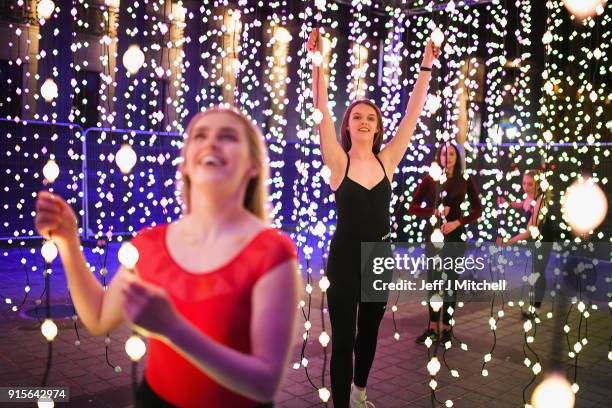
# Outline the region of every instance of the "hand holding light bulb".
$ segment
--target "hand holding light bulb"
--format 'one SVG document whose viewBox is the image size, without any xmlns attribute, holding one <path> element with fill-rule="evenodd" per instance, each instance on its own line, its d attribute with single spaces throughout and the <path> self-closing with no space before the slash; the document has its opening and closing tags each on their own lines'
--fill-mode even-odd
<svg viewBox="0 0 612 408">
<path fill-rule="evenodd" d="M 143 280 L 136 275 L 127 275 L 122 291 L 123 295 L 123 306 L 125 318 L 133 324 L 136 331 L 144 335 L 155 337 L 165 341 L 168 333 L 180 320 L 180 316 L 176 310 L 172 301 L 165 289 L 154 285 Z"/>
<path fill-rule="evenodd" d="M 38 195 L 36 202 L 35 228 L 41 235 L 46 237 L 53 236 L 53 241 L 60 247 L 67 242 L 74 239 L 78 239 L 78 234 L 77 227 L 78 223 L 76 215 L 70 205 L 58 195 L 45 191 L 40 191 Z"/>
</svg>

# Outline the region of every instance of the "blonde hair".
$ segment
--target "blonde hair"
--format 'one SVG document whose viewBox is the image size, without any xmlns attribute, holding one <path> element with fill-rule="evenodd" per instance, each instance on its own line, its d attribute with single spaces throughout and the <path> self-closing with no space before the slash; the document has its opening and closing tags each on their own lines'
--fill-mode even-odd
<svg viewBox="0 0 612 408">
<path fill-rule="evenodd" d="M 257 175 L 251 178 L 247 185 L 243 204 L 246 209 L 264 222 L 268 222 L 268 214 L 266 209 L 268 198 L 268 190 L 266 183 L 269 177 L 269 168 L 267 162 L 267 149 L 261 131 L 246 114 L 234 108 L 219 106 L 215 106 L 194 115 L 189 122 L 186 131 L 186 138 L 180 154 L 185 163 L 185 154 L 190 138 L 191 133 L 196 123 L 205 116 L 212 113 L 226 113 L 232 115 L 242 123 L 245 127 L 249 153 L 251 159 L 256 167 Z M 189 177 L 181 171 L 180 173 L 182 182 L 181 195 L 183 202 L 184 214 L 190 213 L 190 189 L 191 187 Z"/>
</svg>

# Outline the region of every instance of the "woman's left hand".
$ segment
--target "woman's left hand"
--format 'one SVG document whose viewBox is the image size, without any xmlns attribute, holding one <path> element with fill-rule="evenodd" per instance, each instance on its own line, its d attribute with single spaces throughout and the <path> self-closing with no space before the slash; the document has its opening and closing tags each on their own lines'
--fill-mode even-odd
<svg viewBox="0 0 612 408">
<path fill-rule="evenodd" d="M 425 67 L 431 68 L 435 60 L 439 58 L 441 52 L 440 48 L 435 46 L 431 40 L 428 40 L 426 45 L 422 63 L 421 65 Z"/>
<path fill-rule="evenodd" d="M 125 317 L 134 325 L 135 330 L 146 336 L 158 337 L 164 339 L 169 330 L 177 321 L 179 316 L 170 298 L 165 289 L 144 281 L 137 276 L 131 275 L 123 288 L 124 302 L 123 304 Z"/>
<path fill-rule="evenodd" d="M 449 234 L 450 233 L 456 229 L 461 225 L 459 221 L 455 220 L 456 221 L 452 221 L 442 224 L 441 227 L 441 232 L 445 235 Z"/>
</svg>

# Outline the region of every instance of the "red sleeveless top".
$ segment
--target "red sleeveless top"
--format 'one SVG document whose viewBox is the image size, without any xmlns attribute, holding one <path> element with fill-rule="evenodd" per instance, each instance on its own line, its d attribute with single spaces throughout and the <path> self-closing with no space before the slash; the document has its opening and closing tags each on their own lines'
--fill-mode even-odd
<svg viewBox="0 0 612 408">
<path fill-rule="evenodd" d="M 205 274 L 195 274 L 180 267 L 170 255 L 165 239 L 168 224 L 141 230 L 131 242 L 139 250 L 138 272 L 143 279 L 166 289 L 178 312 L 209 337 L 216 341 L 243 353 L 251 353 L 250 332 L 250 320 L 252 308 L 252 290 L 258 279 L 276 266 L 297 256 L 294 245 L 288 236 L 278 230 L 271 228 L 261 231 L 236 255 L 222 266 Z M 182 407 L 253 407 L 259 404 L 220 385 L 169 346 L 158 340 L 151 338 L 148 347 L 145 377 L 152 390 L 169 403 Z"/>
</svg>

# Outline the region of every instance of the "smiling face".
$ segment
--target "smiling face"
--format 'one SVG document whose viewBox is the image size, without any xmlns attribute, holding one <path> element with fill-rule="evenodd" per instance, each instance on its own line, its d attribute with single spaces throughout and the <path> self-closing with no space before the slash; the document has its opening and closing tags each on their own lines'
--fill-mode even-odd
<svg viewBox="0 0 612 408">
<path fill-rule="evenodd" d="M 348 129 L 352 141 L 355 142 L 359 141 L 373 144 L 376 133 L 379 131 L 378 126 L 378 117 L 375 108 L 364 103 L 359 103 L 352 108 L 349 116 Z"/>
<path fill-rule="evenodd" d="M 535 193 L 535 187 L 536 189 L 534 177 L 529 174 L 525 174 L 523 177 L 522 182 L 522 187 L 526 194 L 530 195 L 534 195 Z"/>
<path fill-rule="evenodd" d="M 184 162 L 180 170 L 188 179 L 191 187 L 202 186 L 211 186 L 217 183 L 222 182 L 232 190 L 236 190 L 257 174 L 256 168 L 252 162 L 245 126 L 231 114 L 226 112 L 212 112 L 201 116 L 190 128 L 184 151 Z"/>
<path fill-rule="evenodd" d="M 443 168 L 447 168 L 454 169 L 457 161 L 457 151 L 454 146 L 450 145 L 446 145 L 441 148 L 439 160 L 440 164 Z"/>
</svg>

